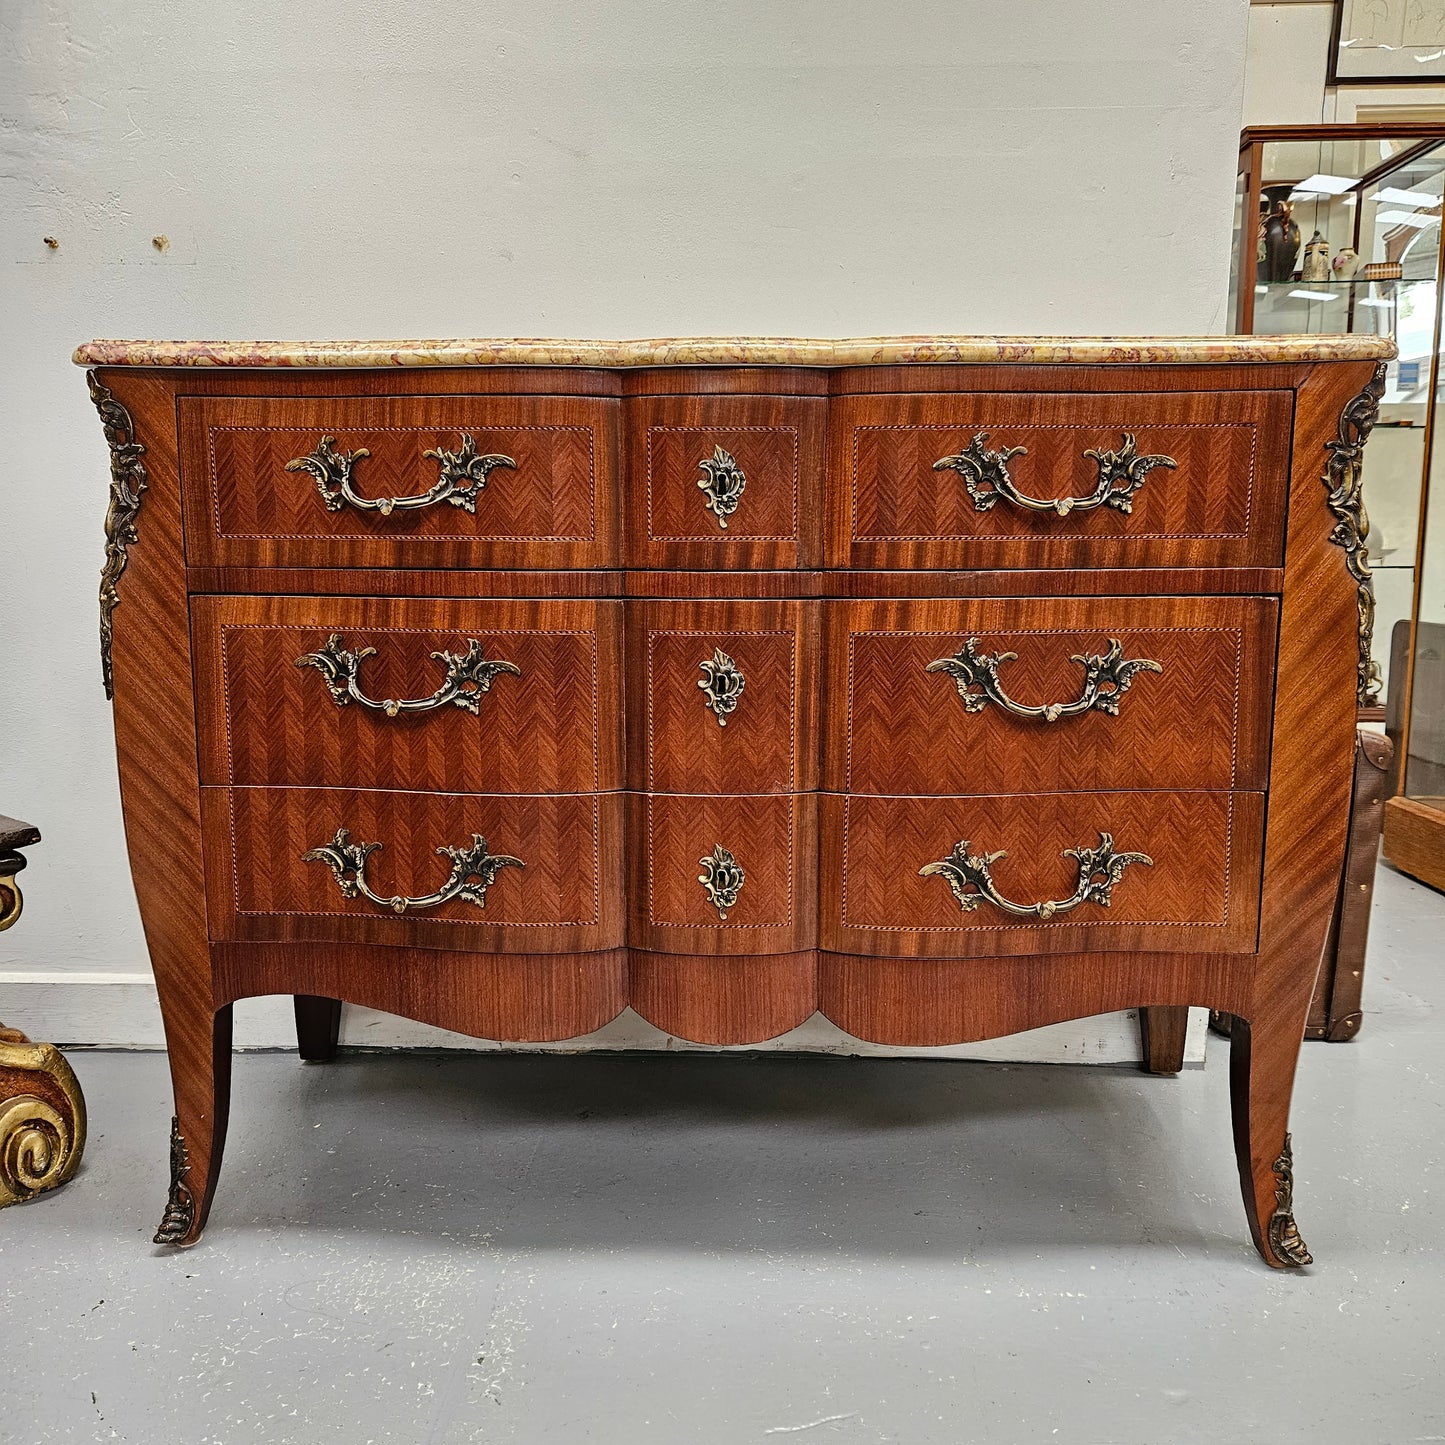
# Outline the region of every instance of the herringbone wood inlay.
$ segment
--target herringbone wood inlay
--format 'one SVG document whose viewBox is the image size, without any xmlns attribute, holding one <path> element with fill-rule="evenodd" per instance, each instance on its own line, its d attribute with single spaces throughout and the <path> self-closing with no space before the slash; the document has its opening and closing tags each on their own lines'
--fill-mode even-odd
<svg viewBox="0 0 1445 1445">
<path fill-rule="evenodd" d="M 889 794 L 1009 793 L 1059 789 L 1260 789 L 1266 784 L 1268 739 L 1266 707 L 1274 658 L 1276 605 L 1271 598 L 1134 599 L 828 603 L 829 697 L 842 703 L 831 712 L 824 785 L 836 791 Z M 955 654 L 969 637 L 978 637 L 980 652 L 1018 654 L 998 669 L 1008 697 L 1028 706 L 1078 699 L 1086 676 L 1074 655 L 1104 655 L 1114 637 L 1122 641 L 1125 658 L 1157 661 L 1163 672 L 1139 672 L 1118 702 L 1117 716 L 1098 709 L 1051 722 L 1017 717 L 993 701 L 970 714 L 947 672 L 927 673 L 928 663 Z"/>
<path fill-rule="evenodd" d="M 630 729 L 631 785 L 639 791 L 735 794 L 801 792 L 817 785 L 818 603 L 752 601 L 660 602 L 629 602 Z M 744 690 L 723 726 L 706 704 L 701 663 L 720 649 L 745 678 Z"/>
<path fill-rule="evenodd" d="M 397 792 L 378 789 L 205 788 L 203 805 L 209 850 L 217 865 L 208 872 L 212 928 L 215 939 L 346 941 L 523 952 L 595 950 L 622 944 L 621 795 L 490 796 Z M 328 843 L 344 827 L 353 841 L 383 844 L 367 861 L 367 881 L 377 895 L 421 897 L 433 893 L 447 878 L 451 865 L 438 846 L 468 847 L 475 833 L 485 836 L 490 853 L 519 857 L 526 867 L 504 867 L 485 894 L 485 909 L 457 899 L 431 909 L 395 914 L 362 898 L 346 899 L 326 863 L 301 860 L 306 851 Z"/>
<path fill-rule="evenodd" d="M 1278 564 L 1282 539 L 1282 506 L 1289 456 L 1289 393 L 1241 391 L 1167 394 L 929 395 L 840 398 L 830 416 L 829 473 L 835 500 L 830 562 L 854 567 L 1263 566 Z M 1106 506 L 1066 515 L 1023 510 L 1000 499 L 989 511 L 978 511 L 956 473 L 932 470 L 936 460 L 963 451 L 978 432 L 988 433 L 989 448 L 1028 447 L 1008 464 L 1020 490 L 1041 499 L 1083 497 L 1093 490 L 1098 467 L 1082 453 L 1088 448 L 1119 449 L 1124 433 L 1137 435 L 1138 451 L 1172 456 L 1178 469 L 1150 472 L 1128 513 Z"/>
<path fill-rule="evenodd" d="M 825 948 L 848 953 L 942 956 L 1043 953 L 1111 949 L 1216 953 L 1253 951 L 1256 936 L 1263 801 L 1262 794 L 1111 792 L 944 798 L 822 797 L 822 943 Z M 1008 853 L 990 871 L 1000 894 L 1019 905 L 1067 898 L 1075 889 L 1077 866 L 1064 849 L 1096 847 L 1103 832 L 1112 833 L 1117 851 L 1146 853 L 1154 864 L 1135 863 L 1113 887 L 1110 906 L 1088 903 L 1047 920 L 1012 917 L 985 902 L 965 913 L 941 876 L 919 876 L 920 867 L 947 858 L 957 841 L 968 839 L 973 854 Z"/>
<path fill-rule="evenodd" d="M 813 947 L 816 941 L 816 794 L 741 797 L 633 795 L 629 796 L 629 845 L 632 851 L 629 941 L 633 946 L 660 952 L 732 954 L 762 954 L 790 952 Z M 702 862 L 719 845 L 731 852 L 746 875 L 737 900 L 723 921 L 700 880 Z"/>
<path fill-rule="evenodd" d="M 187 553 L 193 563 L 220 565 L 308 564 L 330 566 L 607 566 L 616 559 L 612 503 L 618 403 L 599 399 L 514 397 L 303 400 L 279 397 L 271 399 L 189 398 L 180 403 L 182 465 L 190 524 Z M 472 512 L 443 500 L 411 511 L 328 510 L 310 474 L 286 470 L 287 462 L 312 452 L 322 435 L 335 436 L 337 450 L 370 452 L 355 462 L 353 488 L 365 498 L 422 494 L 438 481 L 439 463 L 423 454 L 428 449 L 458 450 L 463 432 L 473 435 L 478 452 L 505 454 L 517 465 L 493 471 Z"/>
<path fill-rule="evenodd" d="M 640 508 L 629 508 L 628 561 L 632 566 L 793 567 L 816 564 L 821 533 L 816 507 L 809 504 L 822 487 L 825 401 L 821 398 L 735 395 L 698 397 L 637 397 L 625 402 L 630 478 L 645 490 Z M 698 485 L 701 461 L 713 456 L 715 447 L 722 447 L 743 471 L 747 480 L 737 508 L 723 529 L 707 507 Z"/>
<path fill-rule="evenodd" d="M 621 603 L 608 602 L 449 601 L 207 597 L 193 599 L 194 648 L 201 712 L 202 779 L 209 784 L 337 787 L 364 779 L 385 787 L 480 793 L 586 792 L 621 788 Z M 363 692 L 378 700 L 427 698 L 441 685 L 446 671 L 433 652 L 464 654 L 471 639 L 481 642 L 486 658 L 517 664 L 521 675 L 500 674 L 478 698 L 477 714 L 449 704 L 424 712 L 388 716 L 351 701 L 338 707 L 317 669 L 296 666 L 297 657 L 323 647 L 329 634 L 340 632 L 348 649 L 376 648 L 359 666 Z"/>
</svg>

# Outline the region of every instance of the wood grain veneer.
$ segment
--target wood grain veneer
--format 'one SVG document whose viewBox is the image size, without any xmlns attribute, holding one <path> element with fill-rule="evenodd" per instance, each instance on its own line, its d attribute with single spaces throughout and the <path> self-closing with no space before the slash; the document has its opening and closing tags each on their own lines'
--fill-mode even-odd
<svg viewBox="0 0 1445 1445">
<path fill-rule="evenodd" d="M 181 461 L 186 498 L 188 560 L 200 565 L 260 565 L 562 568 L 616 565 L 617 403 L 570 397 L 374 397 L 307 399 L 283 396 L 268 398 L 181 398 L 179 405 Z M 323 436 L 332 435 L 339 450 L 370 453 L 356 460 L 353 485 L 363 499 L 423 494 L 438 481 L 439 465 L 425 450 L 459 451 L 464 433 L 472 436 L 478 453 L 506 455 L 516 465 L 493 470 L 473 509 L 444 504 L 384 514 L 345 506 L 331 511 L 306 471 L 287 471 L 288 462 L 311 454 Z"/>
<path fill-rule="evenodd" d="M 1250 996 L 1251 956 L 1124 953 L 1116 956 L 1107 970 L 1099 968 L 1097 952 L 960 959 L 891 958 L 824 952 L 819 955 L 819 1011 L 848 1033 L 874 1043 L 901 1046 L 945 1046 L 995 1037 L 1134 1006 L 1205 1006 L 1210 999 L 1230 1000 L 1242 1009 Z"/>
<path fill-rule="evenodd" d="M 309 941 L 303 944 L 267 942 L 216 942 L 211 948 L 217 998 L 227 1001 L 299 989 L 404 1016 L 442 1028 L 502 1041 L 539 1042 L 570 1038 L 593 1032 L 621 1013 L 628 1001 L 627 950 L 620 948 L 574 953 L 500 953 Z"/>
<path fill-rule="evenodd" d="M 1344 416 L 1375 380 L 1383 390 L 1383 366 L 1377 379 L 1373 367 L 1317 366 L 1296 392 L 1295 426 L 1272 728 L 1271 778 L 1267 815 L 1258 956 L 1247 1005 L 1231 1012 L 1244 1023 L 1231 1038 L 1231 1094 L 1236 1153 L 1252 1235 L 1264 1259 L 1279 1268 L 1299 1263 L 1303 1247 L 1286 1251 L 1278 1217 L 1282 1199 L 1291 1230 L 1292 1164 L 1287 1124 L 1294 1069 L 1343 865 L 1352 772 L 1359 594 L 1347 570 L 1342 577 L 1341 539 L 1319 499 L 1329 485 L 1327 443 L 1350 431 Z M 1347 521 L 1342 540 L 1351 541 Z"/>
<path fill-rule="evenodd" d="M 1127 596 L 1168 597 L 1201 594 L 1250 595 L 1278 593 L 1284 573 L 1278 568 L 1195 568 L 1189 569 L 1010 570 L 917 572 L 792 570 L 729 573 L 726 584 L 729 598 L 787 599 L 809 597 L 968 597 Z M 703 571 L 616 570 L 520 571 L 437 569 L 191 567 L 186 577 L 191 594 L 322 595 L 442 598 L 513 598 L 652 597 L 683 600 L 720 592 L 717 574 Z"/>
<path fill-rule="evenodd" d="M 193 1244 L 206 1224 L 225 1140 L 232 1002 L 263 992 L 292 992 L 305 1054 L 330 1055 L 342 999 L 488 1037 L 575 1038 L 631 1006 L 674 1035 L 720 1045 L 774 1038 L 817 1010 L 862 1039 L 909 1046 L 962 1042 L 1117 1008 L 1213 1007 L 1232 1015 L 1231 1096 L 1242 1192 L 1258 1251 L 1276 1267 L 1307 1258 L 1293 1223 L 1288 1111 L 1295 1062 L 1344 855 L 1360 616 L 1351 471 L 1370 426 L 1380 342 L 1353 340 L 1022 343 L 945 338 L 816 343 L 731 339 L 698 343 L 473 343 L 305 348 L 103 343 L 83 351 L 94 375 L 117 477 L 141 501 L 132 537 L 113 516 L 109 566 L 118 754 L 131 864 L 165 1017 L 178 1117 L 175 1176 L 163 1239 Z M 1085 448 L 1117 449 L 1125 432 L 1178 464 L 1150 472 L 1129 510 L 975 510 L 959 475 L 932 467 L 977 432 L 1029 451 L 1011 469 L 1024 492 L 1080 497 L 1093 479 Z M 327 511 L 310 477 L 284 468 L 326 434 L 369 452 L 354 475 L 362 495 L 424 491 L 463 430 L 520 465 L 494 471 L 475 514 L 444 504 L 411 512 Z M 367 695 L 424 696 L 437 686 L 435 653 L 478 644 L 523 669 L 497 678 L 474 717 L 451 707 L 396 719 L 333 702 L 319 673 L 293 664 L 333 632 L 364 648 Z M 924 670 L 969 639 L 1012 658 L 999 675 L 1018 702 L 1066 701 L 1109 638 L 1164 668 L 1138 676 L 1118 708 L 1044 723 L 989 706 L 969 714 L 948 675 Z M 1109 898 L 1044 918 L 962 909 L 942 877 L 917 872 L 967 837 L 1002 895 L 1022 903 L 1067 896 L 1078 871 L 1061 852 L 1103 832 L 1154 860 L 1124 868 Z M 301 857 L 342 828 L 381 847 L 366 872 L 381 898 L 434 891 L 451 865 L 434 850 L 482 835 L 527 866 L 501 869 L 481 910 L 461 900 L 406 912 L 342 894 L 328 865 Z M 701 448 L 730 451 L 748 482 L 727 530 L 698 505 Z M 715 648 L 742 670 L 747 684 L 724 729 L 696 684 Z M 724 919 L 699 876 L 720 846 L 745 874 Z"/>
<path fill-rule="evenodd" d="M 889 794 L 1007 793 L 1059 789 L 1263 789 L 1268 771 L 1268 706 L 1274 664 L 1276 603 L 1264 598 L 1116 599 L 1092 600 L 826 603 L 829 717 L 824 786 L 832 791 Z M 952 675 L 926 667 L 956 655 L 972 637 L 982 655 L 1018 654 L 997 669 L 1007 698 L 1027 707 L 1072 703 L 1087 695 L 1085 670 L 1074 658 L 1107 655 L 1112 640 L 1121 641 L 1125 659 L 1157 662 L 1163 671 L 1135 673 L 1114 714 L 1097 709 L 1051 721 L 1018 717 L 995 701 L 968 712 Z"/>
<path fill-rule="evenodd" d="M 1241 391 L 1161 394 L 1009 393 L 852 396 L 838 400 L 830 412 L 828 564 L 835 566 L 911 568 L 1043 566 L 1269 566 L 1278 564 L 1282 540 L 1282 498 L 1289 456 L 1290 393 Z M 1084 454 L 1087 449 L 1120 450 L 1125 435 L 1136 435 L 1138 453 L 1168 455 L 1178 467 L 1150 472 L 1128 511 L 1109 506 L 1067 513 L 1027 511 L 1002 503 L 980 511 L 957 473 L 933 469 L 936 461 L 962 452 L 982 433 L 990 449 L 1027 448 L 1008 465 L 1020 492 L 1045 500 L 1087 497 L 1094 489 L 1099 466 Z"/>
<path fill-rule="evenodd" d="M 812 502 L 821 493 L 826 402 L 821 398 L 734 395 L 633 397 L 625 403 L 629 497 L 639 493 L 637 504 L 627 507 L 626 560 L 634 567 L 690 567 L 783 568 L 817 565 L 821 559 L 821 512 Z M 721 447 L 745 474 L 745 484 L 735 512 L 720 520 L 708 509 L 699 483 L 702 462 L 712 456 Z"/>
<path fill-rule="evenodd" d="M 347 941 L 489 951 L 574 952 L 615 947 L 622 942 L 622 803 L 618 794 L 497 796 L 397 792 L 379 789 L 209 788 L 203 789 L 206 847 L 218 865 L 207 871 L 212 937 L 220 939 Z M 382 898 L 429 896 L 446 881 L 451 863 L 436 853 L 441 846 L 467 847 L 476 833 L 485 837 L 490 853 L 519 857 L 525 867 L 504 867 L 486 893 L 484 909 L 461 900 L 399 915 L 361 899 L 345 899 L 330 868 L 321 861 L 303 861 L 303 853 L 331 842 L 340 827 L 354 840 L 383 845 L 367 862 L 367 881 Z"/>
<path fill-rule="evenodd" d="M 1263 794 L 1190 792 L 1077 793 L 955 798 L 885 798 L 824 794 L 821 799 L 821 946 L 835 951 L 883 956 L 959 956 L 1113 950 L 1194 953 L 1254 952 L 1257 928 Z M 941 876 L 920 876 L 920 867 L 948 858 L 956 842 L 967 839 L 974 854 L 1007 853 L 991 867 L 998 893 L 1020 906 L 1070 897 L 1079 871 L 1064 849 L 1097 847 L 1102 833 L 1111 833 L 1118 851 L 1143 853 L 1154 862 L 1132 864 L 1113 887 L 1109 906 L 1091 903 L 1046 920 L 1014 918 L 986 905 L 965 913 Z"/>
<path fill-rule="evenodd" d="M 629 951 L 629 994 L 632 1007 L 649 1022 L 680 1038 L 709 1045 L 744 1045 L 774 1038 L 805 1022 L 818 1009 L 817 954 L 813 949 L 760 956 L 660 953 L 634 948 Z"/>
<path fill-rule="evenodd" d="M 740 794 L 809 791 L 816 788 L 818 775 L 820 618 L 819 604 L 794 601 L 697 601 L 628 603 L 630 787 L 639 792 Z M 745 681 L 733 710 L 718 717 L 699 684 L 707 678 L 702 666 L 720 651 Z"/>
<path fill-rule="evenodd" d="M 609 791 L 621 788 L 621 603 L 580 601 L 437 601 L 323 598 L 197 597 L 191 603 L 203 783 L 290 787 L 338 787 L 365 778 L 370 786 L 443 792 L 552 793 Z M 333 633 L 354 653 L 373 647 L 358 669 L 361 691 L 372 699 L 426 699 L 444 683 L 446 671 L 434 652 L 466 655 L 470 641 L 480 642 L 486 659 L 520 666 L 520 676 L 503 672 L 477 698 L 476 714 L 449 703 L 429 711 L 388 715 L 352 701 L 338 707 L 320 670 L 296 660 L 324 648 Z"/>
</svg>

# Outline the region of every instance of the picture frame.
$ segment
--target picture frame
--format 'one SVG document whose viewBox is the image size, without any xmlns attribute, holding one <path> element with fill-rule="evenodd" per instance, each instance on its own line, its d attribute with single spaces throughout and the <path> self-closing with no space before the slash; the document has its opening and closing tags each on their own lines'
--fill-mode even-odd
<svg viewBox="0 0 1445 1445">
<path fill-rule="evenodd" d="M 1401 86 L 1427 84 L 1445 85 L 1445 0 L 1335 0 L 1328 64 L 1328 84 L 1332 86 L 1369 85 Z"/>
</svg>

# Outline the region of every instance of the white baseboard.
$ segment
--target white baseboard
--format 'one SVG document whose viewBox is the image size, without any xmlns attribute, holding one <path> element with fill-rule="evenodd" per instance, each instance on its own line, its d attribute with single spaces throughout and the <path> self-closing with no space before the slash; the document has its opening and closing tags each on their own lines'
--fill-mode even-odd
<svg viewBox="0 0 1445 1445">
<path fill-rule="evenodd" d="M 0 1019 L 36 1038 L 62 1045 L 130 1049 L 162 1049 L 165 1045 L 154 981 L 150 973 L 71 973 L 0 971 Z M 1002 1039 L 940 1048 L 896 1049 L 859 1042 L 818 1015 L 776 1040 L 746 1048 L 848 1055 L 966 1058 L 1013 1062 L 1128 1064 L 1139 1062 L 1137 1016 L 1131 1011 L 1058 1024 Z M 485 1051 L 505 1048 L 563 1053 L 631 1049 L 678 1051 L 705 1048 L 663 1033 L 629 1010 L 592 1035 L 557 1043 L 509 1045 L 480 1040 L 349 1004 L 342 1012 L 342 1045 L 376 1048 L 454 1048 Z M 235 1045 L 244 1049 L 295 1048 L 292 1006 L 288 995 L 243 1000 L 234 1007 Z M 1207 1030 L 1204 1010 L 1191 1010 L 1185 1063 L 1203 1063 Z"/>
</svg>

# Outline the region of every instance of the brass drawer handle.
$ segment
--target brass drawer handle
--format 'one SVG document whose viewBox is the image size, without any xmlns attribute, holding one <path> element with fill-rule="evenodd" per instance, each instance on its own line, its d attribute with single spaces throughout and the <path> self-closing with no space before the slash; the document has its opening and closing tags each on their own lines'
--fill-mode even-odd
<svg viewBox="0 0 1445 1445">
<path fill-rule="evenodd" d="M 351 842 L 348 829 L 340 827 L 331 843 L 308 850 L 302 856 L 302 861 L 322 861 L 332 869 L 344 899 L 359 897 L 401 915 L 409 910 L 436 907 L 455 899 L 466 901 L 484 910 L 486 893 L 503 867 L 526 867 L 522 860 L 509 855 L 490 855 L 486 838 L 473 833 L 473 846 L 468 849 L 442 845 L 434 851 L 453 860 L 450 874 L 440 889 L 423 897 L 396 896 L 388 898 L 376 894 L 365 881 L 365 867 L 369 855 L 383 847 L 381 843 Z"/>
<path fill-rule="evenodd" d="M 439 480 L 424 493 L 396 497 L 364 498 L 352 489 L 352 476 L 355 462 L 370 455 L 366 447 L 350 452 L 335 449 L 335 436 L 324 435 L 312 453 L 286 462 L 285 470 L 310 472 L 328 511 L 338 511 L 347 505 L 362 511 L 375 511 L 385 516 L 396 510 L 420 509 L 444 500 L 475 514 L 478 495 L 485 489 L 491 471 L 498 467 L 516 468 L 516 460 L 501 454 L 478 454 L 472 434 L 461 432 L 461 448 L 455 453 L 438 448 L 425 450 L 422 456 L 439 461 Z"/>
<path fill-rule="evenodd" d="M 712 659 L 702 661 L 698 666 L 705 676 L 696 683 L 704 694 L 705 706 L 714 714 L 720 727 L 726 727 L 727 716 L 735 710 L 746 685 L 746 679 L 732 658 L 720 649 L 715 648 Z"/>
<path fill-rule="evenodd" d="M 703 872 L 697 876 L 712 904 L 717 910 L 720 920 L 727 920 L 728 910 L 735 907 L 747 876 L 730 850 L 717 843 L 712 853 L 699 860 Z"/>
<path fill-rule="evenodd" d="M 1132 511 L 1132 497 L 1142 487 L 1148 472 L 1158 467 L 1177 468 L 1176 460 L 1164 455 L 1138 455 L 1135 436 L 1125 432 L 1119 452 L 1088 448 L 1081 455 L 1096 460 L 1098 475 L 1095 491 L 1087 497 L 1035 498 L 1019 491 L 1009 474 L 1008 463 L 1013 457 L 1027 454 L 1027 447 L 1006 447 L 998 451 L 987 450 L 988 432 L 977 432 L 965 451 L 941 458 L 932 465 L 934 470 L 954 470 L 962 477 L 977 512 L 989 512 L 1000 498 L 1018 507 L 1035 512 L 1053 512 L 1060 516 L 1107 506 L 1127 514 Z"/>
<path fill-rule="evenodd" d="M 429 655 L 445 665 L 445 679 L 432 695 L 421 699 L 381 700 L 368 697 L 360 690 L 359 675 L 361 662 L 377 650 L 366 646 L 354 652 L 347 650 L 341 634 L 332 633 L 321 650 L 296 658 L 295 667 L 315 667 L 322 675 L 335 704 L 345 707 L 351 700 L 395 718 L 399 713 L 423 712 L 451 704 L 477 715 L 480 711 L 479 696 L 489 691 L 495 677 L 505 672 L 520 676 L 521 668 L 508 661 L 485 659 L 479 641 L 469 638 L 467 653 L 433 652 Z"/>
<path fill-rule="evenodd" d="M 970 636 L 955 655 L 928 663 L 924 670 L 929 673 L 942 672 L 952 678 L 966 711 L 977 714 L 992 702 L 1018 717 L 1051 722 L 1097 710 L 1117 717 L 1121 699 L 1139 672 L 1163 673 L 1162 664 L 1149 659 L 1125 660 L 1121 640 L 1110 639 L 1108 653 L 1070 656 L 1085 669 L 1084 685 L 1079 697 L 1070 702 L 1028 705 L 1015 702 L 1005 692 L 999 676 L 999 665 L 1016 659 L 1016 652 L 990 654 L 979 651 L 980 638 Z"/>
<path fill-rule="evenodd" d="M 696 482 L 704 495 L 704 506 L 716 516 L 720 529 L 727 530 L 727 517 L 736 512 L 746 484 L 745 474 L 731 453 L 719 445 L 715 445 L 712 457 L 702 459 L 697 465 L 704 475 Z"/>
<path fill-rule="evenodd" d="M 990 874 L 990 865 L 1008 856 L 1006 851 L 977 855 L 969 853 L 970 841 L 959 840 L 948 858 L 920 867 L 919 876 L 943 876 L 963 911 L 972 912 L 984 901 L 1011 915 L 1046 920 L 1089 902 L 1107 908 L 1111 903 L 1111 891 L 1128 865 L 1138 862 L 1150 867 L 1154 861 L 1145 853 L 1115 853 L 1112 834 L 1102 831 L 1098 848 L 1065 848 L 1062 855 L 1077 860 L 1078 878 L 1074 892 L 1068 898 L 1021 905 L 1004 898 L 997 891 Z"/>
</svg>

